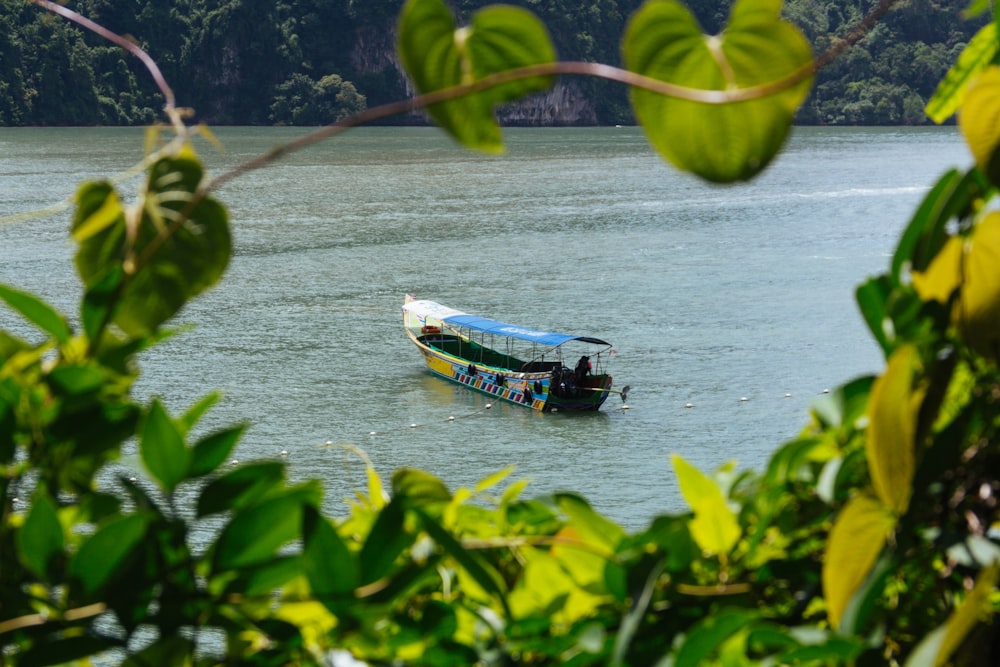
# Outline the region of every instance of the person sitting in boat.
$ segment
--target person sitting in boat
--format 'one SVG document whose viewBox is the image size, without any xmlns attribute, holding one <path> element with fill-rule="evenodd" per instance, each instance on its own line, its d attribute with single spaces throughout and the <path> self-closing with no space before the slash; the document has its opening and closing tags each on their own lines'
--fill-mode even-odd
<svg viewBox="0 0 1000 667">
<path fill-rule="evenodd" d="M 589 360 L 589 356 L 584 355 L 579 360 L 575 368 L 575 378 L 578 383 L 582 383 L 586 377 L 591 372 L 592 368 Z"/>
</svg>

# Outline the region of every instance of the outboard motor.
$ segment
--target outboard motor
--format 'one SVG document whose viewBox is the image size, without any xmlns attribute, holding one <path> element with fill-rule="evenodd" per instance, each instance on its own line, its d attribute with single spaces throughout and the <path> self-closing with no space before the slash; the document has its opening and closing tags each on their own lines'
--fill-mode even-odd
<svg viewBox="0 0 1000 667">
<path fill-rule="evenodd" d="M 567 367 L 564 366 L 557 369 L 553 369 L 552 376 L 552 384 L 550 389 L 556 396 L 564 398 L 575 398 L 578 393 L 578 384 L 575 377 L 575 372 Z"/>
</svg>

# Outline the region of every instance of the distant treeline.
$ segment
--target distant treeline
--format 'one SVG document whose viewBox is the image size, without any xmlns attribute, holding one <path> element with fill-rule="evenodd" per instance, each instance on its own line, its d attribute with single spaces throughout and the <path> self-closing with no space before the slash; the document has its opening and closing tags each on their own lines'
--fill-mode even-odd
<svg viewBox="0 0 1000 667">
<path fill-rule="evenodd" d="M 181 105 L 195 109 L 197 119 L 214 124 L 325 124 L 370 106 L 406 97 L 405 83 L 391 63 L 392 29 L 403 0 L 74 0 L 66 5 L 117 33 L 130 36 L 156 60 Z M 163 97 L 140 63 L 117 47 L 22 0 L 0 0 L 0 125 L 142 125 L 160 118 Z M 801 124 L 917 124 L 925 122 L 923 106 L 942 76 L 983 20 L 963 21 L 960 14 L 967 0 L 902 0 L 862 42 L 819 74 L 812 95 L 798 116 Z M 560 59 L 620 64 L 620 41 L 628 18 L 641 0 L 504 0 L 531 9 L 548 25 Z M 786 0 L 785 15 L 804 31 L 818 54 L 842 37 L 875 5 L 875 0 Z M 579 82 L 594 106 L 601 125 L 632 122 L 624 87 L 590 79 Z M 709 33 L 719 32 L 725 22 L 731 0 L 691 0 L 687 5 Z M 491 2 L 487 0 L 453 0 L 452 5 L 462 17 Z"/>
</svg>

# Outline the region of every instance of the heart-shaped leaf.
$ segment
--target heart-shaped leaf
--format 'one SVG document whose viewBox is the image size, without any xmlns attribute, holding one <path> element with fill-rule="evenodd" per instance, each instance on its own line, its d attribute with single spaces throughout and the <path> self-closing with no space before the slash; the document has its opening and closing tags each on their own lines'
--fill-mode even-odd
<svg viewBox="0 0 1000 667">
<path fill-rule="evenodd" d="M 400 15 L 398 31 L 398 50 L 401 61 L 419 93 L 425 93 L 476 83 L 493 74 L 528 66 L 555 62 L 555 53 L 545 27 L 534 14 L 522 8 L 498 5 L 485 7 L 473 15 L 470 25 L 458 29 L 453 15 L 442 0 L 408 0 Z M 503 150 L 501 131 L 493 115 L 495 106 L 551 87 L 552 77 L 530 77 L 502 83 L 481 91 L 429 106 L 428 111 L 433 119 L 456 139 L 468 147 L 498 154 Z"/>
<path fill-rule="evenodd" d="M 88 289 L 98 285 L 114 270 L 124 270 L 126 280 L 113 321 L 130 335 L 138 336 L 150 333 L 179 311 L 187 301 L 216 283 L 224 271 L 231 255 L 231 239 L 227 214 L 223 206 L 208 196 L 192 205 L 203 176 L 201 164 L 192 151 L 186 148 L 177 157 L 165 157 L 154 163 L 150 170 L 136 229 L 129 233 L 125 215 L 111 186 L 106 183 L 89 184 L 80 189 L 72 229 L 79 246 L 75 259 L 79 273 Z"/>
<path fill-rule="evenodd" d="M 626 66 L 630 71 L 679 86 L 706 91 L 737 91 L 774 84 L 807 67 L 813 58 L 808 42 L 796 27 L 780 19 L 781 0 L 739 0 L 733 5 L 728 26 L 721 35 L 707 37 L 686 7 L 676 0 L 659 0 L 647 2 L 631 19 L 625 34 L 624 53 Z M 743 101 L 718 104 L 669 96 L 636 87 L 631 92 L 635 113 L 654 147 L 671 163 L 713 182 L 745 181 L 760 172 L 778 152 L 788 134 L 795 112 L 807 96 L 811 77 Z"/>
</svg>

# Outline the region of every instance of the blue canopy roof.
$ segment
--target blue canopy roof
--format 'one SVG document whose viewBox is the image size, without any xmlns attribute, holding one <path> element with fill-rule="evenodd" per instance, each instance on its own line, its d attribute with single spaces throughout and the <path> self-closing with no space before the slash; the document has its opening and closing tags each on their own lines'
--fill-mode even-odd
<svg viewBox="0 0 1000 667">
<path fill-rule="evenodd" d="M 408 310 L 422 319 L 429 316 L 449 325 L 502 336 L 539 343 L 543 345 L 558 346 L 573 340 L 600 345 L 611 345 L 608 342 L 595 338 L 550 332 L 514 325 L 483 317 L 468 314 L 442 306 L 434 302 L 423 300 L 415 300 L 404 305 L 404 309 Z"/>
</svg>

